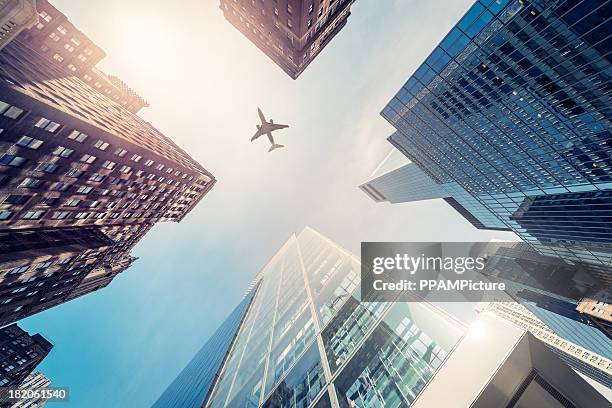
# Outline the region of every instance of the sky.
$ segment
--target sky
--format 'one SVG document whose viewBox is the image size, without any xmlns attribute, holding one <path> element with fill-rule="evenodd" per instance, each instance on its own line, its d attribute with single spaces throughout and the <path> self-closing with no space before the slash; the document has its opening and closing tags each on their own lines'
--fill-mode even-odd
<svg viewBox="0 0 612 408">
<path fill-rule="evenodd" d="M 30 332 L 40 332 L 56 345 L 39 367 L 56 385 L 70 387 L 70 407 L 149 407 L 209 337 L 240 300 L 249 282 L 291 234 L 309 225 L 358 255 L 361 241 L 487 241 L 491 239 L 516 239 L 511 233 L 478 231 L 441 200 L 399 204 L 375 203 L 358 188 L 392 148 L 386 139 L 394 130 L 378 113 L 469 7 L 472 0 L 452 0 L 443 4 L 427 0 L 356 0 L 347 25 L 295 82 L 225 20 L 216 0 L 108 0 L 95 2 L 78 0 L 51 0 L 70 20 L 108 53 L 98 67 L 123 79 L 152 105 L 139 114 L 176 142 L 219 179 L 214 188 L 181 223 L 159 223 L 134 249 L 139 260 L 106 288 L 21 321 L 21 325 Z M 288 147 L 268 154 L 268 140 L 249 141 L 258 122 L 257 107 L 261 107 L 269 118 L 292 126 L 277 133 L 278 141 Z M 458 307 L 450 310 L 461 317 L 472 313 Z"/>
</svg>

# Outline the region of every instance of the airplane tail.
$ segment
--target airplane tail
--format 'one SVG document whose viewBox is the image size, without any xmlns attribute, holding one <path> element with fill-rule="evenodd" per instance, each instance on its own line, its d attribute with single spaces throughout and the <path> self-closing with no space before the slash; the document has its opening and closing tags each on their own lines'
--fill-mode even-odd
<svg viewBox="0 0 612 408">
<path fill-rule="evenodd" d="M 269 152 L 271 152 L 276 149 L 286 147 L 283 145 L 274 143 L 273 145 L 272 143 L 272 145 L 268 151 Z"/>
</svg>

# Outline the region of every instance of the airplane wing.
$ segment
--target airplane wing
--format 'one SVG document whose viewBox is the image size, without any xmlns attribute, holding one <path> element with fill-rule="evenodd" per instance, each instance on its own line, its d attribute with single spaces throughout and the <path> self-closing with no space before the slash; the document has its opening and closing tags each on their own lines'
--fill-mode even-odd
<svg viewBox="0 0 612 408">
<path fill-rule="evenodd" d="M 286 128 L 290 127 L 288 125 L 278 124 L 271 124 L 272 129 L 270 130 L 277 130 Z"/>
<path fill-rule="evenodd" d="M 257 131 L 251 139 L 251 141 L 254 141 L 255 140 L 262 135 L 261 130 L 257 130 Z"/>
<path fill-rule="evenodd" d="M 259 107 L 258 109 L 258 113 L 259 117 L 262 122 L 262 123 L 266 123 L 266 119 L 263 113 Z"/>
</svg>

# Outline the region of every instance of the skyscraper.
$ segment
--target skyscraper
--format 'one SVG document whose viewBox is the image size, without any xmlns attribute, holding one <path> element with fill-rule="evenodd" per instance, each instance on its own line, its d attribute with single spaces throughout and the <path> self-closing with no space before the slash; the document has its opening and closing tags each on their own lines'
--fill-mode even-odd
<svg viewBox="0 0 612 408">
<path fill-rule="evenodd" d="M 35 4 L 35 0 L 5 0 L 0 3 L 0 50 L 7 44 L 24 30 L 29 28 L 38 22 L 38 17 Z"/>
<path fill-rule="evenodd" d="M 0 329 L 0 386 L 4 387 L 17 386 L 25 380 L 35 368 L 48 354 L 53 347 L 51 343 L 39 334 L 30 335 L 15 324 L 13 324 Z"/>
<path fill-rule="evenodd" d="M 360 263 L 353 255 L 310 228 L 306 228 L 298 235 L 292 235 L 258 275 L 259 282 L 248 310 L 227 353 L 226 341 L 234 331 L 234 326 L 224 335 L 215 334 L 164 394 L 178 399 L 164 399 L 163 407 L 172 407 L 176 400 L 185 408 L 216 407 L 378 407 L 392 408 L 412 406 L 419 407 L 467 406 L 478 407 L 504 406 L 519 407 L 515 403 L 524 399 L 570 401 L 577 407 L 606 406 L 603 398 L 531 336 L 496 318 L 488 317 L 479 320 L 479 330 L 470 329 L 434 306 L 421 302 L 375 302 L 376 298 L 360 299 Z M 209 386 L 210 370 L 221 357 L 214 353 L 222 354 L 224 360 Z M 524 393 L 533 381 L 545 386 L 545 392 Z M 204 384 L 211 391 L 202 403 L 202 391 L 194 383 Z M 461 376 L 467 364 L 472 368 L 469 376 Z M 209 344 L 223 344 L 216 352 Z M 451 392 L 440 392 L 440 387 L 453 388 Z M 536 380 L 534 371 L 543 377 Z M 479 357 L 476 364 L 473 357 L 477 353 Z"/>
<path fill-rule="evenodd" d="M 350 15 L 350 8 L 354 0 L 278 0 L 272 1 L 220 0 L 220 7 L 226 19 L 270 58 L 293 79 L 297 78 L 341 29 L 345 26 Z"/>
<path fill-rule="evenodd" d="M 257 285 L 250 291 L 194 357 L 164 392 L 154 404 L 152 408 L 177 408 L 200 407 L 208 398 L 216 379 L 216 375 L 224 362 L 235 339 L 241 324 L 248 311 L 257 290 Z"/>
<path fill-rule="evenodd" d="M 386 201 L 393 203 L 411 202 L 432 199 L 442 199 L 446 202 L 475 227 L 480 229 L 510 231 L 508 227 L 478 201 L 474 198 L 456 182 L 441 184 L 437 183 L 414 163 L 410 162 L 404 155 L 394 148 L 378 166 L 368 180 L 361 185 L 360 189 L 375 201 L 380 202 Z"/>
<path fill-rule="evenodd" d="M 588 349 L 581 345 L 573 342 L 553 330 L 526 307 L 518 302 L 496 299 L 478 304 L 476 310 L 480 312 L 489 311 L 519 327 L 529 331 L 554 352 L 573 369 L 611 389 L 612 387 L 612 361 L 609 357 Z"/>
<path fill-rule="evenodd" d="M 6 324 L 108 285 L 112 279 L 131 265 L 135 258 L 129 254 L 138 241 L 159 221 L 181 221 L 213 186 L 216 178 L 168 138 L 109 96 L 85 83 L 83 71 L 75 72 L 31 47 L 33 43 L 18 37 L 0 51 L 0 253 L 0 324 Z M 85 38 L 76 32 L 64 21 L 62 26 L 69 35 L 79 36 L 85 48 Z"/>
<path fill-rule="evenodd" d="M 52 383 L 42 372 L 33 372 L 20 384 L 19 388 L 26 390 L 39 390 L 46 389 Z M 41 408 L 45 406 L 47 401 L 42 398 L 33 398 L 22 399 L 10 405 L 10 408 Z"/>
<path fill-rule="evenodd" d="M 72 74 L 80 78 L 94 89 L 133 113 L 137 113 L 141 108 L 149 106 L 147 102 L 116 76 L 108 75 L 96 68 L 96 64 L 105 57 L 105 52 L 86 35 L 71 23 L 67 17 L 46 0 L 36 0 L 36 7 L 38 14 L 38 22 L 30 29 L 23 32 L 19 37 L 24 42 L 28 44 L 44 57 L 62 66 Z"/>
<path fill-rule="evenodd" d="M 612 252 L 609 215 L 606 211 L 612 202 L 612 144 L 610 115 L 609 74 L 610 69 L 608 31 L 610 12 L 610 1 L 566 1 L 478 0 L 409 79 L 381 113 L 398 131 L 389 140 L 438 183 L 456 182 L 523 239 L 543 253 L 599 265 L 610 275 L 608 267 Z"/>
</svg>

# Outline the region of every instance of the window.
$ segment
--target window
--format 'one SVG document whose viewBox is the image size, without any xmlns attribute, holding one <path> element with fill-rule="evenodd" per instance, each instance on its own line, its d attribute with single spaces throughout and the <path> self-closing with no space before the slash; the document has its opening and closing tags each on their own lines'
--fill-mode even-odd
<svg viewBox="0 0 612 408">
<path fill-rule="evenodd" d="M 1 157 L 0 158 L 0 165 L 7 165 L 13 167 L 20 167 L 26 162 L 25 158 L 8 154 L 6 154 Z"/>
<path fill-rule="evenodd" d="M 139 162 L 142 158 L 143 157 L 137 154 L 134 154 L 131 158 L 132 161 Z"/>
<path fill-rule="evenodd" d="M 57 28 L 58 33 L 59 32 L 63 35 L 65 35 L 67 33 L 67 29 L 61 25 L 60 24 Z"/>
<path fill-rule="evenodd" d="M 34 150 L 38 149 L 44 142 L 40 140 L 27 136 L 24 135 L 18 140 L 16 144 L 19 146 L 28 148 Z"/>
<path fill-rule="evenodd" d="M 51 219 L 57 220 L 61 220 L 66 218 L 69 214 L 69 212 L 65 211 L 56 211 L 51 215 Z"/>
<path fill-rule="evenodd" d="M 94 145 L 94 147 L 100 150 L 104 151 L 108 148 L 110 144 L 102 140 L 98 140 Z"/>
<path fill-rule="evenodd" d="M 63 182 L 56 182 L 51 188 L 52 190 L 57 191 L 63 192 L 68 190 L 69 189 L 71 185 Z"/>
<path fill-rule="evenodd" d="M 83 154 L 79 160 L 86 163 L 91 164 L 97 159 L 96 156 L 91 155 L 87 154 Z"/>
<path fill-rule="evenodd" d="M 43 184 L 43 180 L 38 179 L 34 178 L 26 177 L 19 186 L 22 187 L 34 189 L 39 187 Z"/>
<path fill-rule="evenodd" d="M 149 167 L 153 165 L 154 163 L 154 161 L 149 159 L 150 160 L 148 160 L 144 163 L 146 164 L 144 165 Z"/>
<path fill-rule="evenodd" d="M 24 110 L 11 105 L 7 103 L 0 100 L 0 114 L 1 114 L 12 119 L 18 119 L 24 112 Z"/>
<path fill-rule="evenodd" d="M 31 197 L 32 196 L 24 195 L 11 195 L 3 202 L 5 203 L 14 204 L 18 205 L 26 203 Z"/>
<path fill-rule="evenodd" d="M 102 182 L 100 181 L 104 180 L 105 176 L 101 175 L 97 173 L 93 173 L 89 178 L 89 181 L 98 182 Z"/>
<path fill-rule="evenodd" d="M 54 262 L 49 260 L 50 261 L 45 261 L 37 264 L 36 269 L 37 270 L 41 270 L 46 269 Z"/>
<path fill-rule="evenodd" d="M 40 219 L 44 213 L 44 211 L 36 210 L 38 211 L 28 211 L 24 214 L 23 214 L 21 218 L 23 219 L 27 219 L 36 220 Z"/>
<path fill-rule="evenodd" d="M 88 135 L 83 133 L 76 130 L 73 130 L 68 136 L 69 139 L 74 140 L 80 143 L 83 143 L 88 137 Z"/>
<path fill-rule="evenodd" d="M 127 153 L 127 150 L 122 148 L 119 148 L 115 150 L 114 154 L 120 157 L 124 157 Z"/>
<path fill-rule="evenodd" d="M 0 210 L 0 221 L 8 220 L 13 214 L 13 212 L 12 211 L 4 210 Z"/>
<path fill-rule="evenodd" d="M 71 207 L 75 207 L 79 205 L 81 201 L 82 200 L 76 199 L 69 199 L 63 204 L 66 206 Z"/>
<path fill-rule="evenodd" d="M 88 194 L 93 188 L 89 186 L 81 186 L 77 189 L 77 193 L 84 194 Z"/>
<path fill-rule="evenodd" d="M 58 146 L 53 152 L 54 155 L 59 156 L 63 158 L 69 158 L 74 152 L 74 150 L 67 148 L 63 146 Z"/>
<path fill-rule="evenodd" d="M 40 163 L 37 168 L 40 171 L 51 174 L 55 173 L 55 172 L 59 167 L 59 166 L 53 163 Z"/>
<path fill-rule="evenodd" d="M 161 171 L 162 170 L 163 170 L 165 166 L 162 164 L 158 164 L 156 168 L 156 169 Z"/>
<path fill-rule="evenodd" d="M 29 269 L 29 265 L 24 265 L 22 266 L 14 267 L 8 270 L 7 274 L 21 274 L 25 272 Z"/>
<path fill-rule="evenodd" d="M 72 178 L 79 178 L 83 173 L 84 172 L 75 168 L 70 168 L 66 173 L 65 175 Z"/>
<path fill-rule="evenodd" d="M 309 9 L 308 13 L 311 14 L 314 10 L 314 3 L 312 3 L 309 5 Z"/>
<path fill-rule="evenodd" d="M 79 219 L 86 219 L 88 217 L 90 213 L 88 212 L 78 212 L 75 216 L 74 218 Z"/>
<path fill-rule="evenodd" d="M 95 214 L 94 218 L 97 219 L 103 219 L 106 215 L 106 213 L 98 213 L 100 212 L 96 213 Z"/>
<path fill-rule="evenodd" d="M 56 197 L 45 197 L 40 200 L 40 204 L 42 205 L 51 206 L 55 204 L 58 200 L 58 198 Z"/>
<path fill-rule="evenodd" d="M 95 201 L 91 201 L 86 205 L 90 208 L 96 208 L 100 203 L 100 201 L 94 200 Z"/>
<path fill-rule="evenodd" d="M 108 160 L 106 160 L 102 165 L 102 167 L 107 169 L 112 170 L 116 165 L 116 163 Z"/>
<path fill-rule="evenodd" d="M 66 257 L 68 258 L 63 258 L 58 261 L 57 264 L 60 265 L 65 265 L 69 263 L 73 258 L 74 257 Z"/>
<path fill-rule="evenodd" d="M 130 166 L 123 165 L 122 167 L 121 165 L 120 172 L 127 174 L 131 172 L 132 170 Z"/>
<path fill-rule="evenodd" d="M 46 118 L 42 117 L 35 123 L 34 127 L 40 128 L 52 133 L 56 132 L 60 127 L 61 125 Z"/>
</svg>

